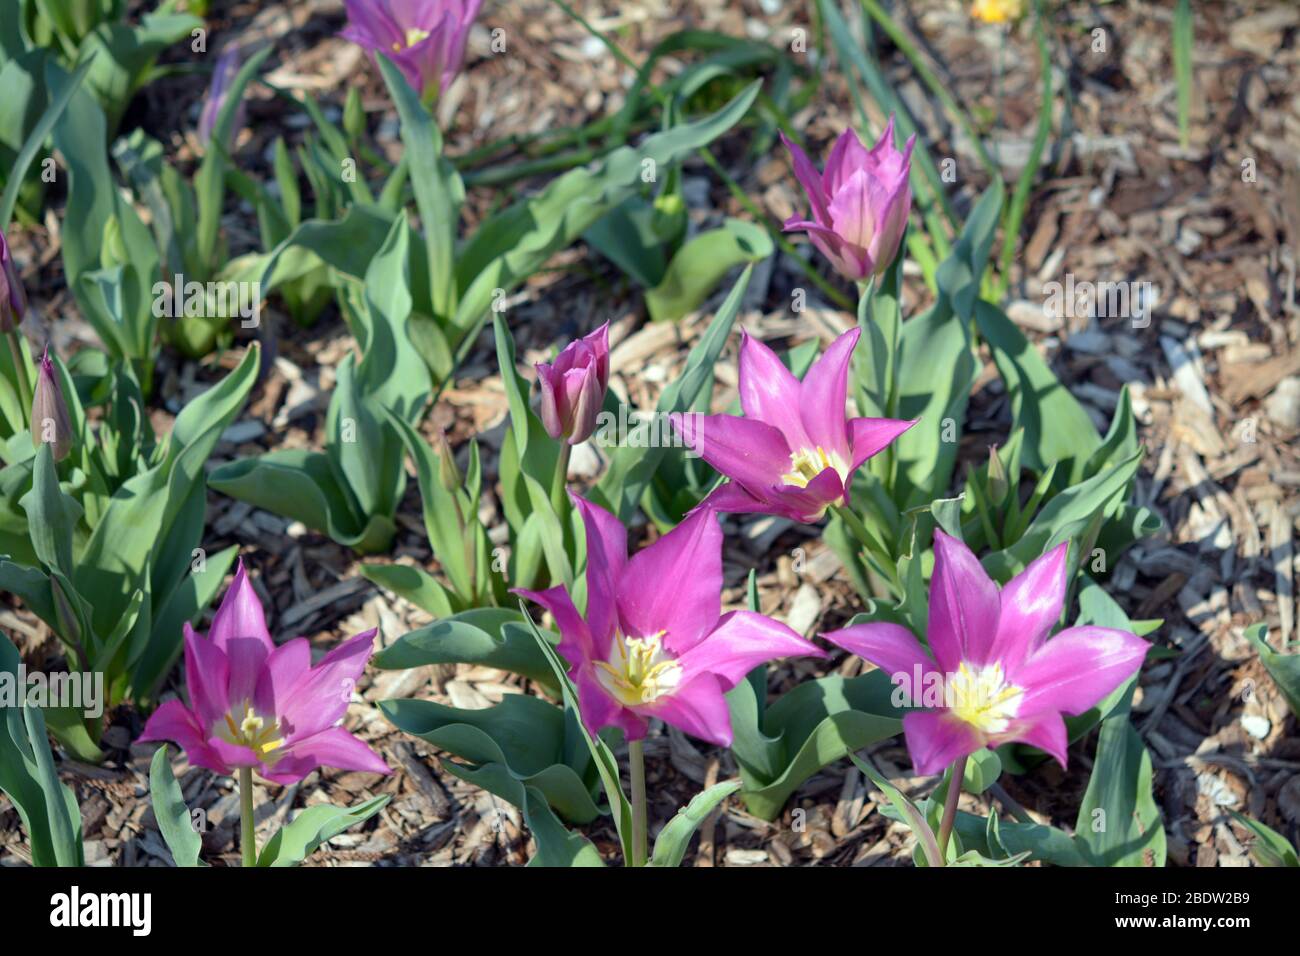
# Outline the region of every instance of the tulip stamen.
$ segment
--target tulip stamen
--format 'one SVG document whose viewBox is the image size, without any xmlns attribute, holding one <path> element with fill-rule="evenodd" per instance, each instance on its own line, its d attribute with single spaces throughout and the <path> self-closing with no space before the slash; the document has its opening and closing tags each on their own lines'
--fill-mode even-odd
<svg viewBox="0 0 1300 956">
<path fill-rule="evenodd" d="M 963 661 L 956 672 L 949 676 L 948 691 L 951 711 L 957 718 L 987 734 L 1001 733 L 1006 730 L 1013 718 L 1018 714 L 1024 693 L 1023 689 L 1007 682 L 1000 662 L 976 668 Z"/>
<path fill-rule="evenodd" d="M 429 31 L 416 27 L 410 27 L 405 30 L 403 41 L 397 41 L 392 44 L 393 51 L 398 52 L 412 47 L 426 39 L 431 35 Z"/>
<path fill-rule="evenodd" d="M 682 671 L 681 664 L 664 649 L 663 644 L 664 630 L 647 637 L 626 637 L 620 632 L 615 633 L 608 661 L 596 661 L 596 677 L 608 692 L 624 705 L 638 705 L 648 703 L 675 690 L 680 682 Z"/>
<path fill-rule="evenodd" d="M 823 447 L 819 446 L 815 449 L 805 449 L 791 455 L 791 471 L 780 476 L 786 485 L 804 488 L 826 469 L 830 468 L 843 475 L 845 468 L 837 456 L 826 452 Z"/>
<path fill-rule="evenodd" d="M 282 748 L 286 743 L 283 737 L 279 735 L 280 728 L 277 720 L 273 719 L 268 720 L 257 713 L 249 702 L 245 701 L 242 715 L 237 712 L 228 713 L 224 716 L 226 732 L 220 735 L 229 742 L 249 748 L 261 760 L 269 763 L 279 758 L 273 752 Z"/>
</svg>

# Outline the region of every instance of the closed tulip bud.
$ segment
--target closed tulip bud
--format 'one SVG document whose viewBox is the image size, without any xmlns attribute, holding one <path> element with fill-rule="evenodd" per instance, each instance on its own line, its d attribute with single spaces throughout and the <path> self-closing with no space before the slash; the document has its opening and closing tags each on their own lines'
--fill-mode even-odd
<svg viewBox="0 0 1300 956">
<path fill-rule="evenodd" d="M 439 464 L 439 480 L 445 491 L 454 492 L 463 487 L 464 479 L 456 463 L 454 453 L 447 439 L 445 431 L 440 430 L 435 443 L 435 447 Z"/>
<path fill-rule="evenodd" d="M 24 288 L 15 264 L 12 259 L 4 234 L 0 230 L 0 333 L 6 334 L 13 331 L 23 320 L 26 310 L 27 302 Z"/>
<path fill-rule="evenodd" d="M 240 58 L 238 48 L 230 47 L 223 52 L 214 68 L 211 83 L 201 111 L 198 132 L 199 139 L 206 146 L 210 143 L 220 112 L 229 97 L 230 89 L 240 68 Z M 228 136 L 222 144 L 228 151 L 231 147 L 235 137 L 245 121 L 245 112 L 242 102 L 237 108 Z"/>
<path fill-rule="evenodd" d="M 993 445 L 990 449 L 988 472 L 988 486 L 990 498 L 995 505 L 1001 503 L 1006 496 L 1009 488 L 1009 483 L 1006 470 L 997 452 L 997 447 Z"/>
<path fill-rule="evenodd" d="M 827 160 L 824 172 L 819 172 L 804 152 L 781 134 L 793 160 L 795 174 L 811 204 L 812 219 L 789 218 L 784 226 L 784 231 L 804 231 L 840 274 L 856 282 L 880 274 L 894 261 L 905 230 L 911 203 L 909 172 L 915 134 L 909 138 L 901 152 L 894 147 L 894 121 L 892 115 L 876 146 L 868 150 L 852 129 L 846 129 L 837 140 Z"/>
<path fill-rule="evenodd" d="M 553 363 L 538 363 L 536 367 L 542 392 L 541 417 L 549 436 L 575 445 L 585 441 L 593 432 L 603 404 L 608 383 L 609 367 L 608 322 L 593 333 L 568 345 Z"/>
<path fill-rule="evenodd" d="M 73 432 L 67 408 L 53 364 L 48 356 L 48 347 L 42 357 L 32 405 L 31 425 L 33 444 L 49 444 L 55 462 L 64 460 L 72 450 Z"/>
</svg>

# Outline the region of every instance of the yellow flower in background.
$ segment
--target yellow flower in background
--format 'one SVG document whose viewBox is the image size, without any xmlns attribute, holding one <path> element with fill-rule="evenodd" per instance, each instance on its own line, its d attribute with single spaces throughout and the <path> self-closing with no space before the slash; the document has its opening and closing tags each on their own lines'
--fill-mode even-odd
<svg viewBox="0 0 1300 956">
<path fill-rule="evenodd" d="M 988 23 L 1009 23 L 1019 19 L 1025 13 L 1025 5 L 1024 0 L 975 0 L 972 6 L 972 16 Z"/>
</svg>

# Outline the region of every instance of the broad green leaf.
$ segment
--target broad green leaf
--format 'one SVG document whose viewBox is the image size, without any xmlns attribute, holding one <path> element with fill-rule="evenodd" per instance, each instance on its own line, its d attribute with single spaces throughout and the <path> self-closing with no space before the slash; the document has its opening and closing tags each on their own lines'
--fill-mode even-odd
<svg viewBox="0 0 1300 956">
<path fill-rule="evenodd" d="M 1049 368 L 1037 350 L 1015 324 L 997 306 L 981 301 L 976 304 L 975 315 L 980 334 L 991 350 L 1000 375 L 1006 385 L 1011 403 L 1012 416 L 1017 428 L 1023 428 L 1025 464 L 1040 473 L 1049 464 L 1059 462 L 1068 467 L 1072 483 L 1083 477 L 1086 463 L 1102 442 L 1087 413 Z"/>
<path fill-rule="evenodd" d="M 1254 645 L 1265 668 L 1282 693 L 1293 715 L 1300 719 L 1300 653 L 1282 653 L 1273 649 L 1268 640 L 1267 624 L 1259 623 L 1245 629 L 1245 636 Z"/>
<path fill-rule="evenodd" d="M 195 828 L 181 789 L 172 772 L 167 745 L 162 745 L 156 752 L 151 762 L 150 777 L 150 797 L 155 818 L 164 840 L 172 853 L 174 863 L 178 867 L 197 867 L 205 865 L 200 858 L 202 847 L 201 837 Z"/>
<path fill-rule="evenodd" d="M 1260 822 L 1245 816 L 1235 811 L 1231 811 L 1234 819 L 1249 830 L 1256 838 L 1250 850 L 1252 858 L 1262 867 L 1300 867 L 1300 861 L 1296 850 L 1284 836 Z"/>
<path fill-rule="evenodd" d="M 745 786 L 741 796 L 751 813 L 768 820 L 775 818 L 792 793 L 817 771 L 863 747 L 901 733 L 901 713 L 890 703 L 893 687 L 884 671 L 877 671 L 848 680 L 838 675 L 802 683 L 781 697 L 768 710 L 762 727 L 767 737 L 781 741 L 784 755 L 779 775 L 772 779 L 763 778 L 737 756 Z"/>
<path fill-rule="evenodd" d="M 297 865 L 320 846 L 344 831 L 362 823 L 383 809 L 390 802 L 391 796 L 385 795 L 370 799 L 350 809 L 324 805 L 313 806 L 299 812 L 292 821 L 276 832 L 259 854 L 256 866 L 261 867 L 288 867 Z"/>
<path fill-rule="evenodd" d="M 731 269 L 742 264 L 759 262 L 772 254 L 774 246 L 766 229 L 751 222 L 728 218 L 722 228 L 706 231 L 688 241 L 672 259 L 662 280 L 646 293 L 646 304 L 652 321 L 676 321 L 697 309 Z"/>
<path fill-rule="evenodd" d="M 454 613 L 451 594 L 439 581 L 423 569 L 401 564 L 383 564 L 363 563 L 360 567 L 362 575 L 373 583 L 392 592 L 416 605 L 437 619 L 449 617 Z"/>
<path fill-rule="evenodd" d="M 573 170 L 553 181 L 538 195 L 515 204 L 484 223 L 457 257 L 457 279 L 462 292 L 453 326 L 462 332 L 458 345 L 472 341 L 486 320 L 497 289 L 511 291 L 559 251 L 580 237 L 592 224 L 644 188 L 643 172 L 648 169 L 665 169 L 730 129 L 746 114 L 758 94 L 759 82 L 753 83 L 716 113 L 647 137 L 638 147 L 619 147 L 587 168 Z"/>
<path fill-rule="evenodd" d="M 1166 837 L 1159 809 L 1154 799 L 1151 758 L 1129 717 L 1131 693 L 1124 703 L 1102 722 L 1097 752 L 1090 779 L 1079 810 L 1075 833 L 1087 855 L 1097 866 L 1160 867 L 1166 863 Z"/>
<path fill-rule="evenodd" d="M 444 156 L 440 130 L 398 69 L 387 56 L 380 54 L 377 59 L 383 76 L 401 120 L 401 138 L 408 158 L 411 180 L 424 234 L 433 314 L 445 323 L 457 315 L 456 238 L 461 206 L 464 201 L 464 187 L 456 171 Z"/>
<path fill-rule="evenodd" d="M 40 727 L 43 721 L 39 709 L 0 700 L 0 788 L 17 811 L 36 866 L 81 865 L 80 822 L 73 793 L 52 774 L 52 760 L 48 741 Z M 16 649 L 5 634 L 0 633 L 0 673 L 9 675 L 10 686 L 25 694 L 25 688 L 16 682 L 21 660 Z M 35 734 L 29 733 L 29 723 L 39 729 Z"/>
<path fill-rule="evenodd" d="M 525 787 L 535 787 L 566 819 L 580 823 L 591 822 L 599 813 L 585 779 L 589 758 L 573 764 L 566 761 L 568 729 L 563 710 L 541 699 L 525 695 L 508 695 L 498 705 L 478 710 L 459 709 L 424 700 L 392 700 L 380 702 L 380 708 L 393 725 L 467 762 L 444 761 L 444 769 L 521 807 Z"/>
<path fill-rule="evenodd" d="M 681 863 L 692 836 L 704 820 L 724 799 L 741 788 L 741 781 L 733 780 L 716 784 L 698 794 L 667 823 L 656 838 L 649 866 L 677 868 Z"/>
<path fill-rule="evenodd" d="M 477 664 L 519 674 L 540 683 L 552 691 L 558 689 L 549 663 L 534 641 L 530 630 L 517 610 L 498 608 L 486 608 L 465 611 L 409 632 L 374 656 L 373 665 L 381 669 L 390 670 L 449 663 Z"/>
<path fill-rule="evenodd" d="M 681 374 L 661 395 L 656 411 L 660 417 L 675 412 L 690 412 L 698 399 L 713 384 L 714 368 L 726 344 L 752 274 L 752 266 L 746 266 L 704 334 L 692 349 Z M 646 490 L 669 449 L 658 446 L 645 448 L 625 446 L 611 450 L 608 469 L 590 493 L 591 500 L 613 512 L 625 523 L 631 521 Z M 673 449 L 677 455 L 683 452 L 679 449 Z"/>
<path fill-rule="evenodd" d="M 583 835 L 566 830 L 551 810 L 545 795 L 531 787 L 527 787 L 522 807 L 525 822 L 537 843 L 537 850 L 527 865 L 531 867 L 600 867 L 605 865 L 598 850 Z"/>
</svg>

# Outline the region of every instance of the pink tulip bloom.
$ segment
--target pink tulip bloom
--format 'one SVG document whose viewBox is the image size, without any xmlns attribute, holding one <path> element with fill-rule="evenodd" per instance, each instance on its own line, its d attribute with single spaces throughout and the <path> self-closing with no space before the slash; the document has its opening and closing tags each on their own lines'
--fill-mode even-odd
<svg viewBox="0 0 1300 956">
<path fill-rule="evenodd" d="M 162 704 L 149 719 L 140 741 L 173 741 L 185 750 L 191 763 L 228 776 L 236 768 L 252 768 L 268 781 L 285 785 L 297 782 L 320 766 L 384 774 L 392 770 L 369 747 L 338 724 L 347 709 L 354 688 L 372 652 L 374 628 L 344 642 L 312 667 L 309 641 L 299 637 L 277 647 L 270 638 L 261 604 L 240 561 L 234 580 L 217 611 L 207 638 L 185 625 L 185 666 L 190 708 L 175 699 Z"/>
<path fill-rule="evenodd" d="M 541 419 L 551 438 L 566 440 L 571 445 L 579 444 L 592 434 L 604 402 L 609 375 L 608 321 L 595 331 L 565 347 L 553 363 L 539 363 L 535 365 L 541 390 Z"/>
<path fill-rule="evenodd" d="M 707 503 L 718 511 L 737 513 L 767 513 L 810 524 L 821 519 L 829 506 L 847 505 L 853 472 L 917 422 L 888 419 L 846 418 L 849 364 L 861 330 L 854 328 L 838 337 L 800 382 L 768 347 L 744 333 L 739 359 L 739 393 L 744 416 L 673 414 L 671 421 L 686 443 L 720 473 L 732 479 L 712 494 Z"/>
<path fill-rule="evenodd" d="M 383 53 L 401 70 L 411 87 L 427 100 L 434 98 L 454 80 L 462 65 L 469 32 L 482 4 L 482 0 L 344 0 L 349 23 L 341 35 L 373 53 Z"/>
<path fill-rule="evenodd" d="M 915 133 L 908 139 L 901 153 L 894 146 L 894 119 L 892 115 L 877 144 L 869 151 L 851 128 L 844 130 L 833 147 L 823 173 L 819 173 L 802 149 L 781 135 L 793 159 L 794 171 L 812 206 L 812 220 L 791 217 L 784 225 L 785 231 L 807 231 L 810 240 L 830 261 L 839 274 L 856 281 L 880 274 L 894 261 L 906 226 L 911 204 L 909 173 Z"/>
<path fill-rule="evenodd" d="M 1061 613 L 1066 592 L 1067 542 L 1038 558 L 1000 590 L 971 551 L 963 542 L 935 530 L 935 568 L 930 588 L 928 652 L 904 626 L 886 622 L 859 624 L 823 636 L 831 642 L 871 662 L 889 674 L 897 690 L 911 705 L 927 709 L 908 713 L 902 721 L 907 745 L 918 774 L 936 774 L 959 758 L 1012 741 L 1032 744 L 1066 766 L 1068 738 L 1062 714 L 1083 714 L 1137 672 L 1150 645 L 1130 632 L 1098 626 L 1071 627 L 1047 640 Z"/>
<path fill-rule="evenodd" d="M 558 652 L 569 664 L 583 722 L 592 734 L 612 725 L 621 728 L 629 741 L 643 739 L 652 716 L 710 743 L 726 747 L 733 739 L 726 693 L 759 663 L 790 655 L 826 656 L 824 652 L 783 624 L 751 611 L 721 612 L 722 566 L 722 535 L 718 520 L 710 509 L 699 509 L 670 532 L 629 559 L 626 530 L 614 515 L 574 495 L 585 524 L 587 545 L 587 610 L 580 615 L 563 585 L 544 591 L 515 591 L 549 610 L 562 633 Z"/>
</svg>

